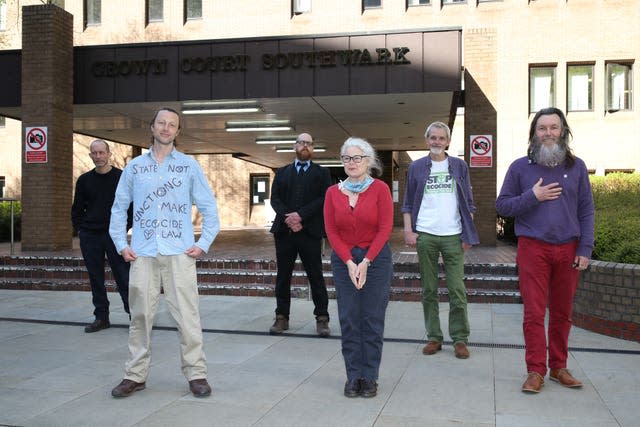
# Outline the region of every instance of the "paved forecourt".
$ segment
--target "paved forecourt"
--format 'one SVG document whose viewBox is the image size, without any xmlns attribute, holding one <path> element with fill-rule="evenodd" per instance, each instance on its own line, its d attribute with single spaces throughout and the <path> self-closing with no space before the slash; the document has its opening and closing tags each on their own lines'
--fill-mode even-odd
<svg viewBox="0 0 640 427">
<path fill-rule="evenodd" d="M 347 399 L 341 394 L 345 379 L 335 300 L 330 300 L 332 338 L 316 338 L 311 301 L 297 299 L 292 302 L 291 331 L 281 336 L 267 335 L 274 308 L 273 298 L 210 296 L 201 297 L 201 310 L 212 397 L 194 399 L 180 370 L 178 338 L 163 298 L 154 329 L 152 366 L 146 389 L 124 399 L 113 399 L 109 392 L 121 380 L 127 353 L 127 318 L 117 297 L 111 299 L 113 328 L 92 334 L 85 334 L 82 327 L 91 320 L 90 293 L 80 292 L 0 290 L 0 425 L 23 426 L 209 426 L 214 425 L 237 426 L 512 426 L 638 426 L 637 406 L 640 401 L 640 344 L 611 338 L 576 328 L 571 332 L 569 368 L 585 384 L 582 389 L 567 389 L 549 380 L 539 395 L 526 395 L 519 390 L 525 377 L 521 334 L 522 306 L 515 304 L 470 304 L 469 310 L 472 333 L 470 339 L 471 358 L 464 360 L 455 359 L 450 341 L 435 356 L 423 356 L 424 330 L 421 305 L 417 302 L 391 302 L 388 311 L 378 397 Z M 442 323 L 446 337 L 448 304 L 441 304 Z"/>
</svg>

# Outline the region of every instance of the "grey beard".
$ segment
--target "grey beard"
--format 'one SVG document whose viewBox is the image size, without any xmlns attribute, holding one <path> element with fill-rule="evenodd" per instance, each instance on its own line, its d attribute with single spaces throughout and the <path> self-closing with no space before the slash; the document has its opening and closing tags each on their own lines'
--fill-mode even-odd
<svg viewBox="0 0 640 427">
<path fill-rule="evenodd" d="M 564 162 L 566 155 L 566 149 L 561 148 L 557 143 L 550 147 L 536 142 L 533 148 L 532 154 L 536 163 L 549 167 L 554 167 Z"/>
</svg>

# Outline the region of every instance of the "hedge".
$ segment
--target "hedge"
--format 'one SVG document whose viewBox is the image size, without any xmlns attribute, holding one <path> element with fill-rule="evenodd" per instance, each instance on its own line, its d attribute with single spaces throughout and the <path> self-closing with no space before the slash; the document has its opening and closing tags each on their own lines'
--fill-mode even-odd
<svg viewBox="0 0 640 427">
<path fill-rule="evenodd" d="M 614 173 L 603 176 L 590 176 L 595 207 L 595 243 L 592 258 L 603 261 L 616 262 L 634 264 L 640 264 L 640 174 Z M 497 222 L 498 238 L 507 242 L 513 243 L 517 242 L 513 228 L 513 219 L 498 216 Z"/>
<path fill-rule="evenodd" d="M 640 264 L 640 174 L 613 173 L 603 177 L 594 175 L 591 180 L 596 211 L 595 216 L 595 245 L 592 257 L 597 260 L 634 264 Z"/>
</svg>

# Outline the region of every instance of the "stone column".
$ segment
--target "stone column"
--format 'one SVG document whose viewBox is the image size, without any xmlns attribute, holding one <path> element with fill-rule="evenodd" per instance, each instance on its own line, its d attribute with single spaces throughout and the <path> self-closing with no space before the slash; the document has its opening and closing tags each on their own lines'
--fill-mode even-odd
<svg viewBox="0 0 640 427">
<path fill-rule="evenodd" d="M 70 217 L 70 210 L 72 202 L 73 122 L 73 16 L 54 4 L 23 6 L 22 41 L 22 124 L 23 128 L 22 185 L 22 240 L 21 247 L 23 251 L 45 251 L 70 250 L 72 246 L 72 227 Z M 47 163 L 26 163 L 25 130 L 29 127 L 47 127 Z"/>
<path fill-rule="evenodd" d="M 491 27 L 465 30 L 464 35 L 465 54 L 464 58 L 465 106 L 464 122 L 465 132 L 465 159 L 469 164 L 470 158 L 470 135 L 491 135 L 493 144 L 492 151 L 492 167 L 470 167 L 470 173 L 475 203 L 478 209 L 474 219 L 479 234 L 481 245 L 496 245 L 496 212 L 495 208 L 497 173 L 496 157 L 498 140 L 497 129 L 497 113 L 495 108 L 497 96 L 497 49 L 496 30 Z"/>
</svg>

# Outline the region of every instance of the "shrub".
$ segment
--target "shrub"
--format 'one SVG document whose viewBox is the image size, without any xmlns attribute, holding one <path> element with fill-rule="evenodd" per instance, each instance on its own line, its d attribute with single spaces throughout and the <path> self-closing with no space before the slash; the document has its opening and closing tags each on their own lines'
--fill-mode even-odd
<svg viewBox="0 0 640 427">
<path fill-rule="evenodd" d="M 596 211 L 595 216 L 595 245 L 592 258 L 599 260 L 635 264 L 640 264 L 640 174 L 612 173 L 604 177 L 592 176 L 591 181 Z"/>
<path fill-rule="evenodd" d="M 9 242 L 11 238 L 11 202 L 0 202 L 0 242 Z M 14 218 L 14 241 L 21 241 L 21 202 L 13 202 Z"/>
<path fill-rule="evenodd" d="M 614 173 L 604 176 L 590 176 L 595 207 L 595 244 L 592 257 L 597 260 L 623 263 L 640 264 L 640 174 Z M 497 238 L 510 243 L 518 243 L 515 235 L 513 218 L 497 216 Z"/>
</svg>

